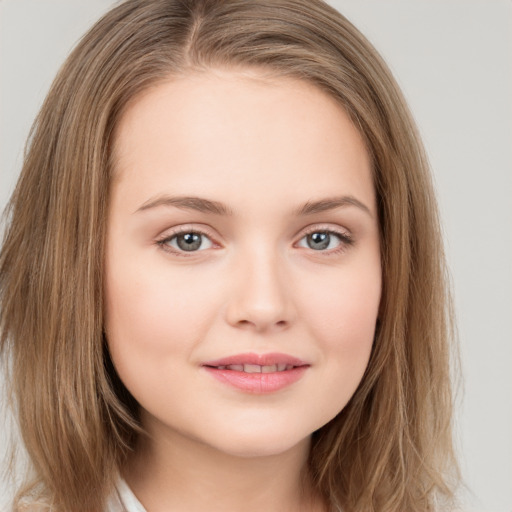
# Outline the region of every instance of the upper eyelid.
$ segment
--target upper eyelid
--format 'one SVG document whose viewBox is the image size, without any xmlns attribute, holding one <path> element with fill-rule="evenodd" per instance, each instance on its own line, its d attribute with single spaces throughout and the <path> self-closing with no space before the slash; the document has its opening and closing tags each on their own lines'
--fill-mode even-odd
<svg viewBox="0 0 512 512">
<path fill-rule="evenodd" d="M 189 224 L 191 225 L 184 224 L 177 227 L 167 229 L 162 232 L 162 234 L 157 237 L 158 242 L 159 241 L 170 239 L 181 234 L 188 233 L 195 233 L 203 235 L 213 240 L 217 237 L 211 232 L 211 230 L 203 226 L 199 227 L 196 225 Z"/>
<path fill-rule="evenodd" d="M 352 232 L 347 228 L 327 223 L 321 223 L 317 224 L 313 224 L 302 229 L 298 232 L 296 236 L 302 237 L 312 233 L 319 232 L 327 232 L 336 234 L 342 236 L 348 237 L 352 237 Z"/>
</svg>

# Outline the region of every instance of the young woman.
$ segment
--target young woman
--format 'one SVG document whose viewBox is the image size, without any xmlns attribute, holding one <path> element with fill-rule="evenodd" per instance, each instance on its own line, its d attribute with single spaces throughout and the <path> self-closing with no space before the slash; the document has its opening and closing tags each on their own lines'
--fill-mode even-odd
<svg viewBox="0 0 512 512">
<path fill-rule="evenodd" d="M 36 121 L 20 179 L 10 204 L 10 217 L 0 258 L 1 337 L 20 429 L 34 471 L 16 499 L 15 510 L 90 511 L 276 511 L 447 511 L 457 474 L 451 439 L 451 399 L 449 370 L 450 312 L 436 206 L 425 156 L 406 105 L 388 69 L 364 37 L 334 9 L 317 0 L 127 0 L 111 11 L 88 32 L 62 68 Z"/>
</svg>

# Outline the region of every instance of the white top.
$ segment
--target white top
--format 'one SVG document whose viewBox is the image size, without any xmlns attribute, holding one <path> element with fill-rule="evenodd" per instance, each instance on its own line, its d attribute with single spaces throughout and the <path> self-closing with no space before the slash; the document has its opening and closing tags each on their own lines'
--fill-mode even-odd
<svg viewBox="0 0 512 512">
<path fill-rule="evenodd" d="M 116 485 L 116 489 L 109 499 L 106 507 L 105 512 L 146 512 L 145 508 L 141 504 L 123 479 L 119 479 Z"/>
</svg>

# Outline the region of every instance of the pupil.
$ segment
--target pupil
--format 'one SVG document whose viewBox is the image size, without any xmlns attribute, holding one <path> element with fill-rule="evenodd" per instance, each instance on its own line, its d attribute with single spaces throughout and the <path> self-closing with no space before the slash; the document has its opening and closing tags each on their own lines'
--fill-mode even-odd
<svg viewBox="0 0 512 512">
<path fill-rule="evenodd" d="M 201 245 L 201 235 L 194 233 L 187 233 L 177 237 L 177 243 L 180 248 L 185 251 L 193 251 L 199 249 Z"/>
<path fill-rule="evenodd" d="M 307 236 L 309 247 L 315 250 L 320 250 L 324 249 L 328 247 L 330 242 L 330 234 L 323 232 L 319 232 L 311 234 Z"/>
</svg>

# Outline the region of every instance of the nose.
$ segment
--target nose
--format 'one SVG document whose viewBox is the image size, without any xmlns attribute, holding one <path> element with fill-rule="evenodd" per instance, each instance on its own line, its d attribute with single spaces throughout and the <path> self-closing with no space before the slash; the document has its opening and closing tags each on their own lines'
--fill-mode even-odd
<svg viewBox="0 0 512 512">
<path fill-rule="evenodd" d="M 240 262 L 237 266 L 231 277 L 233 284 L 230 288 L 230 295 L 226 314 L 228 323 L 236 327 L 261 332 L 275 332 L 288 328 L 295 318 L 291 289 L 285 266 L 276 254 L 271 251 L 267 251 L 241 258 Z"/>
</svg>

